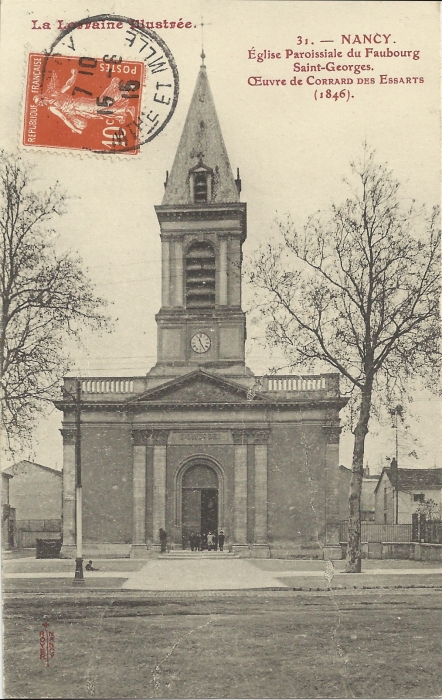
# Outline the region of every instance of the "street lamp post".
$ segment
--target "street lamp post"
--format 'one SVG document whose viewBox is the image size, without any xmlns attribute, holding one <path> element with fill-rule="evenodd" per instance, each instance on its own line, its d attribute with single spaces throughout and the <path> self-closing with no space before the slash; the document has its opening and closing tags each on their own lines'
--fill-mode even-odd
<svg viewBox="0 0 442 700">
<path fill-rule="evenodd" d="M 75 456 L 75 504 L 76 526 L 76 562 L 75 575 L 73 581 L 75 585 L 85 583 L 83 572 L 82 537 L 82 491 L 81 468 L 81 380 L 77 378 L 76 383 L 75 409 L 76 427 Z"/>
<path fill-rule="evenodd" d="M 403 413 L 403 409 L 401 405 L 397 405 L 395 408 L 390 410 L 390 414 L 394 415 L 395 439 L 395 447 L 394 470 L 394 477 L 395 485 L 394 483 L 395 493 L 395 502 L 394 504 L 395 508 L 394 519 L 396 524 L 398 524 L 399 506 L 399 487 L 398 464 L 399 455 L 398 442 L 398 416 L 402 417 Z"/>
</svg>

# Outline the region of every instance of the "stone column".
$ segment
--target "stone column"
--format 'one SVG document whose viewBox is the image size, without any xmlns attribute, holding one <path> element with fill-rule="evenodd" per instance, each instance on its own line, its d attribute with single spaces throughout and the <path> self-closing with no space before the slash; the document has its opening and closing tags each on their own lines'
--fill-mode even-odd
<svg viewBox="0 0 442 700">
<path fill-rule="evenodd" d="M 219 252 L 219 305 L 228 305 L 228 298 L 227 271 L 227 252 L 228 240 L 224 237 L 220 237 Z"/>
<path fill-rule="evenodd" d="M 239 238 L 235 236 L 230 238 L 229 242 L 228 259 L 229 289 L 229 305 L 241 307 L 241 244 Z"/>
<path fill-rule="evenodd" d="M 333 424 L 323 426 L 323 430 L 326 439 L 325 454 L 325 517 L 326 521 L 325 526 L 325 538 L 324 557 L 341 559 L 341 552 L 339 544 L 340 506 L 339 446 L 340 426 Z"/>
<path fill-rule="evenodd" d="M 153 452 L 153 541 L 158 547 L 159 541 L 159 529 L 162 528 L 167 531 L 165 526 L 166 524 L 166 476 L 167 454 L 167 443 L 169 431 L 165 430 L 152 430 Z"/>
<path fill-rule="evenodd" d="M 75 517 L 75 465 L 76 431 L 73 429 L 61 429 L 61 433 L 63 437 L 63 477 L 62 481 L 63 491 L 62 499 L 63 527 L 63 537 L 62 556 L 67 557 L 74 557 L 76 552 L 76 541 L 75 534 L 76 530 Z"/>
<path fill-rule="evenodd" d="M 146 516 L 146 456 L 148 436 L 148 432 L 143 430 L 133 430 L 131 434 L 133 443 L 133 541 L 131 549 L 130 556 L 139 558 L 147 557 L 146 536 L 146 530 L 145 526 Z"/>
<path fill-rule="evenodd" d="M 170 240 L 162 237 L 162 307 L 166 308 L 170 306 Z"/>
<path fill-rule="evenodd" d="M 253 435 L 255 445 L 254 474 L 254 502 L 255 506 L 254 529 L 254 544 L 267 544 L 267 526 L 268 504 L 268 445 L 269 431 L 255 431 Z"/>
<path fill-rule="evenodd" d="M 183 296 L 183 243 L 182 238 L 176 238 L 174 241 L 174 268 L 171 273 L 174 273 L 174 289 L 175 295 L 174 302 L 174 306 L 182 307 L 184 305 Z"/>
<path fill-rule="evenodd" d="M 234 542 L 238 545 L 246 545 L 247 541 L 247 433 L 243 430 L 233 430 L 232 434 L 234 445 Z"/>
</svg>

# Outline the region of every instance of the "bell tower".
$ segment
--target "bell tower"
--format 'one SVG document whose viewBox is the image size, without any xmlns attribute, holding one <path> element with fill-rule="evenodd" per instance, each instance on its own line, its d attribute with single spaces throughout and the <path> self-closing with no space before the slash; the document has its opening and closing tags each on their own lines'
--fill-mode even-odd
<svg viewBox="0 0 442 700">
<path fill-rule="evenodd" d="M 233 176 L 212 96 L 202 53 L 202 64 L 170 175 L 167 179 L 162 204 L 155 207 L 161 231 L 162 255 L 162 306 L 156 317 L 158 332 L 158 362 L 149 374 L 178 375 L 201 366 L 226 375 L 248 375 L 252 373 L 245 368 L 245 346 L 246 330 L 245 315 L 241 307 L 241 283 L 242 245 L 246 238 L 246 204 L 240 202 L 241 183 L 238 175 L 236 181 Z"/>
</svg>

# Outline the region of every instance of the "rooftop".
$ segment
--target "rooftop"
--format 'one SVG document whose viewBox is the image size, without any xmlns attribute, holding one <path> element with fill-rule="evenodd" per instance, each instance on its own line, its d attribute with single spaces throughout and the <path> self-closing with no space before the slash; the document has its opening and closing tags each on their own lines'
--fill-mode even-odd
<svg viewBox="0 0 442 700">
<path fill-rule="evenodd" d="M 401 490 L 441 488 L 442 486 L 442 468 L 420 469 L 414 468 L 408 469 L 398 468 L 398 488 Z M 394 483 L 394 474 L 390 466 L 383 469 L 392 483 Z"/>
</svg>

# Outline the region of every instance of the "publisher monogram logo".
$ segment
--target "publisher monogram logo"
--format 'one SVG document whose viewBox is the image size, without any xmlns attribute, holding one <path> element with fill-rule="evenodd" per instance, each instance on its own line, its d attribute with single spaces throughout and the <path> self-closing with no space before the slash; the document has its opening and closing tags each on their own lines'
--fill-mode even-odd
<svg viewBox="0 0 442 700">
<path fill-rule="evenodd" d="M 49 667 L 50 661 L 54 658 L 55 654 L 55 639 L 54 632 L 49 629 L 49 623 L 45 622 L 42 624 L 42 628 L 39 632 L 40 652 L 40 659 L 45 661 L 46 667 Z"/>
</svg>

